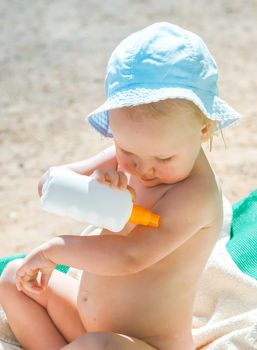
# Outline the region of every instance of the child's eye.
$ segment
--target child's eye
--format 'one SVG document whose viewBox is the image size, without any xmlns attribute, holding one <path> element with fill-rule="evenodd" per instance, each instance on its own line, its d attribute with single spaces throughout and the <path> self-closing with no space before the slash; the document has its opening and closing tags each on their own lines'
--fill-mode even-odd
<svg viewBox="0 0 257 350">
<path fill-rule="evenodd" d="M 133 154 L 123 149 L 120 149 L 122 152 L 123 153 L 127 155 L 130 155 Z"/>
<path fill-rule="evenodd" d="M 167 158 L 163 158 L 165 159 L 160 158 L 156 158 L 158 159 L 158 161 L 166 163 L 164 162 L 168 162 L 172 160 L 171 159 L 174 157 L 169 157 Z"/>
</svg>

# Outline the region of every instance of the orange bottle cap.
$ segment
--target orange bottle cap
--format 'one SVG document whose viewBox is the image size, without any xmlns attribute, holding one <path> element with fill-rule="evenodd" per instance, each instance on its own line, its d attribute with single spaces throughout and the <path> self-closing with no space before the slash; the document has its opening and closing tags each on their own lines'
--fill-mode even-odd
<svg viewBox="0 0 257 350">
<path fill-rule="evenodd" d="M 133 207 L 130 218 L 129 217 L 129 222 L 146 226 L 157 227 L 159 226 L 160 216 L 142 207 L 137 205 L 133 205 Z"/>
<path fill-rule="evenodd" d="M 160 217 L 160 215 L 155 214 L 151 212 L 149 223 L 149 226 L 155 227 L 159 227 Z"/>
</svg>

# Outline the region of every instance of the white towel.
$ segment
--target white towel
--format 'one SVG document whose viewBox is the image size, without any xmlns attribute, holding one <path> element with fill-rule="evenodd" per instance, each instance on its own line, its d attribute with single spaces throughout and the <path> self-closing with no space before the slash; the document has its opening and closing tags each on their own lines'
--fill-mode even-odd
<svg viewBox="0 0 257 350">
<path fill-rule="evenodd" d="M 221 350 L 250 350 L 257 349 L 257 281 L 242 272 L 233 261 L 226 249 L 226 245 L 229 239 L 230 227 L 232 212 L 230 204 L 224 199 L 224 225 L 219 239 L 215 246 L 210 258 L 201 278 L 195 302 L 193 322 L 193 332 L 196 349 Z"/>
<path fill-rule="evenodd" d="M 241 272 L 231 258 L 226 249 L 226 244 L 229 239 L 230 228 L 232 216 L 232 212 L 231 205 L 224 199 L 224 223 L 222 231 L 200 280 L 198 291 L 195 301 L 193 323 L 193 332 L 195 344 L 197 350 L 252 350 L 257 349 L 257 281 Z M 20 350 L 14 337 L 8 325 L 4 313 L 0 308 L 0 350 Z M 99 229 L 91 228 L 87 229 L 86 234 L 99 234 Z M 76 270 L 72 269 L 71 275 L 76 276 Z"/>
</svg>

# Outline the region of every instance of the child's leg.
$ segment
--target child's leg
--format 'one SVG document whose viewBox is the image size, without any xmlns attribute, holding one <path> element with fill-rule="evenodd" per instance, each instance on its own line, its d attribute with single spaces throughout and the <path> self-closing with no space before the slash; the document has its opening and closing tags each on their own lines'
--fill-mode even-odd
<svg viewBox="0 0 257 350">
<path fill-rule="evenodd" d="M 162 337 L 158 336 L 148 337 L 147 340 L 143 339 L 144 340 L 140 339 L 121 334 L 115 333 L 102 332 L 86 333 L 73 341 L 69 344 L 63 347 L 61 350 L 88 350 L 86 349 L 95 350 L 194 350 L 195 348 L 193 342 L 192 334 L 191 331 L 177 337 Z"/>
<path fill-rule="evenodd" d="M 81 322 L 77 311 L 76 304 L 77 294 L 79 283 L 80 282 L 58 271 L 54 271 L 49 282 L 49 285 L 46 291 L 40 294 L 18 292 L 15 285 L 15 276 L 17 268 L 21 265 L 21 259 L 12 261 L 8 264 L 3 273 L 0 280 L 0 302 L 7 315 L 8 321 L 15 335 L 22 345 L 26 350 L 41 349 L 58 350 L 81 335 L 85 333 L 85 329 Z"/>
<path fill-rule="evenodd" d="M 63 350 L 122 350 L 169 350 L 168 348 L 164 349 L 158 348 L 147 343 L 139 339 L 121 334 L 115 333 L 96 332 L 92 333 L 89 332 L 81 336 L 71 343 L 60 349 Z M 183 350 L 189 350 L 184 348 Z"/>
</svg>

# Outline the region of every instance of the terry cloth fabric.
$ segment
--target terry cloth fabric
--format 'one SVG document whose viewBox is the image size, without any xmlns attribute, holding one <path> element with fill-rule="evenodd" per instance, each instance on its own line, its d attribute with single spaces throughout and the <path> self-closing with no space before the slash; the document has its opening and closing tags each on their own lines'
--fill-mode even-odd
<svg viewBox="0 0 257 350">
<path fill-rule="evenodd" d="M 227 249 L 232 258 L 237 265 L 239 269 L 253 278 L 257 279 L 257 190 L 255 190 L 247 196 L 247 197 L 236 204 L 233 209 L 233 219 L 232 223 L 231 236 L 229 241 L 227 244 Z"/>
<path fill-rule="evenodd" d="M 232 226 L 232 207 L 224 198 L 224 224 L 218 241 L 212 253 L 200 280 L 194 308 L 193 325 L 193 333 L 195 344 L 197 350 L 257 350 L 257 289 L 256 270 L 253 278 L 252 273 L 256 267 L 256 257 L 252 253 L 253 237 L 256 236 L 257 218 L 256 214 L 257 190 L 233 206 L 233 221 Z M 0 308 L 0 350 L 21 350 L 8 325 L 4 312 Z M 87 229 L 84 235 L 99 234 L 99 229 L 91 228 Z M 68 274 L 78 277 L 77 270 L 71 269 Z M 250 215 L 252 219 L 251 223 L 247 224 Z M 242 244 L 241 250 L 237 247 Z M 230 255 L 230 250 L 235 253 Z M 246 254 L 250 251 L 249 258 Z"/>
<path fill-rule="evenodd" d="M 196 348 L 200 350 L 252 350 L 257 349 L 257 292 L 256 255 L 253 254 L 253 249 L 256 253 L 257 225 L 257 213 L 256 209 L 257 201 L 257 189 L 248 196 L 233 207 L 233 219 L 231 230 L 225 226 L 203 273 L 200 281 L 194 309 L 193 326 L 193 332 Z M 228 210 L 230 205 L 225 205 L 225 219 L 227 223 L 231 222 Z"/>
</svg>

